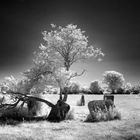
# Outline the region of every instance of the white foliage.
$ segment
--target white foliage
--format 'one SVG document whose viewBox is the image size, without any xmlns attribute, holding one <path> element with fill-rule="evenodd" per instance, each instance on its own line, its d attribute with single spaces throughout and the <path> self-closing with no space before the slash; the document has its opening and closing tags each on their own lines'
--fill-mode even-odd
<svg viewBox="0 0 140 140">
<path fill-rule="evenodd" d="M 53 24 L 51 24 L 52 28 L 53 29 L 49 32 L 46 31 L 42 32 L 44 41 L 45 41 L 44 45 L 41 44 L 40 48 L 39 46 L 40 51 L 40 55 L 48 54 L 46 55 L 50 57 L 50 58 L 52 57 L 54 61 L 55 59 L 60 60 L 59 62 L 69 69 L 70 66 L 74 63 L 79 60 L 85 59 L 91 57 L 105 56 L 104 55 L 104 53 L 100 50 L 102 49 L 95 48 L 91 45 L 89 45 L 88 41 L 88 37 L 84 35 L 85 32 L 78 28 L 77 29 L 77 25 L 74 25 L 70 24 L 65 27 L 59 26 L 57 26 Z M 99 62 L 101 59 L 100 57 L 100 59 L 98 58 Z"/>
<path fill-rule="evenodd" d="M 85 32 L 83 31 L 75 25 L 70 24 L 65 27 L 59 26 L 57 26 L 53 24 L 51 24 L 52 30 L 49 32 L 45 31 L 41 34 L 43 34 L 44 44 L 40 44 L 39 48 L 39 52 L 35 52 L 35 58 L 33 59 L 34 65 L 28 70 L 23 73 L 24 78 L 20 80 L 15 79 L 13 76 L 6 78 L 4 82 L 2 83 L 1 88 L 3 90 L 11 90 L 15 92 L 28 93 L 32 91 L 39 93 L 40 92 L 44 90 L 46 84 L 47 85 L 53 85 L 61 87 L 59 88 L 64 88 L 64 87 L 69 85 L 70 81 L 73 77 L 77 76 L 78 74 L 73 72 L 69 70 L 70 66 L 77 61 L 91 57 L 93 57 L 104 56 L 104 55 L 101 50 L 102 49 L 95 48 L 91 45 L 89 45 L 88 41 L 88 37 L 84 35 Z"/>
<path fill-rule="evenodd" d="M 1 86 L 1 91 L 4 92 L 5 92 L 9 90 L 16 91 L 18 90 L 17 86 L 19 81 L 15 78 L 13 77 L 15 76 L 10 75 L 12 76 L 6 77 L 5 77 L 3 82 L 1 83 L 0 88 Z"/>
<path fill-rule="evenodd" d="M 108 88 L 112 90 L 112 91 L 117 90 L 117 89 L 122 87 L 124 83 L 125 80 L 122 74 L 118 72 L 114 71 L 106 71 L 105 73 L 104 71 L 103 78 L 103 83 L 107 84 Z"/>
<path fill-rule="evenodd" d="M 59 87 L 63 88 L 69 86 L 70 84 L 70 79 L 69 78 L 76 72 L 69 70 L 68 72 L 65 68 L 61 67 L 63 68 L 59 68 L 55 73 L 55 78 L 57 82 Z"/>
<path fill-rule="evenodd" d="M 132 88 L 132 84 L 130 83 L 126 83 L 125 86 L 125 90 L 131 90 Z"/>
<path fill-rule="evenodd" d="M 98 80 L 94 80 L 96 81 L 92 81 L 90 84 L 90 89 L 92 93 L 100 93 L 101 88 L 100 84 Z"/>
<path fill-rule="evenodd" d="M 72 82 L 69 88 L 70 92 L 73 93 L 78 93 L 80 90 L 80 84 L 76 82 Z"/>
</svg>

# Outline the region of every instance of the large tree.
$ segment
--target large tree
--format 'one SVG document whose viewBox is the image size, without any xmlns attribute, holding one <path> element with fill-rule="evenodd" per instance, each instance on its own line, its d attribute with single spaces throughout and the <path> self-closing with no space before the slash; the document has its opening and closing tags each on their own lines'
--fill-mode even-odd
<svg viewBox="0 0 140 140">
<path fill-rule="evenodd" d="M 116 90 L 122 87 L 124 83 L 124 78 L 122 74 L 118 72 L 114 71 L 105 71 L 103 75 L 103 83 L 104 83 L 108 86 L 108 90 L 109 89 L 113 92 L 111 93 L 115 93 L 115 89 Z"/>
<path fill-rule="evenodd" d="M 39 51 L 35 52 L 35 57 L 34 62 L 37 63 L 41 63 L 43 64 L 47 62 L 48 60 L 57 64 L 58 67 L 64 67 L 66 71 L 69 71 L 73 63 L 83 60 L 93 57 L 94 58 L 99 58 L 104 56 L 104 54 L 101 50 L 101 49 L 96 48 L 88 43 L 88 37 L 84 34 L 85 32 L 80 29 L 75 25 L 70 24 L 65 27 L 59 26 L 57 26 L 53 24 L 51 24 L 52 30 L 48 32 L 46 31 L 42 32 L 44 41 L 43 42 L 39 47 Z M 84 69 L 81 74 L 78 74 L 76 73 L 71 76 L 68 79 L 81 75 L 86 71 Z M 60 90 L 60 96 L 62 96 L 63 89 L 61 85 Z"/>
<path fill-rule="evenodd" d="M 102 49 L 94 48 L 94 46 L 90 45 L 88 41 L 88 37 L 84 34 L 85 32 L 83 31 L 75 25 L 70 24 L 65 27 L 59 26 L 57 26 L 53 24 L 51 24 L 52 28 L 52 30 L 48 32 L 46 31 L 42 32 L 44 41 L 39 47 L 40 51 L 38 55 L 39 57 L 42 56 L 48 56 L 52 59 L 55 60 L 65 67 L 67 71 L 69 70 L 72 64 L 78 61 L 86 59 L 90 57 L 99 58 L 99 56 L 104 56 L 104 55 L 101 50 Z"/>
</svg>

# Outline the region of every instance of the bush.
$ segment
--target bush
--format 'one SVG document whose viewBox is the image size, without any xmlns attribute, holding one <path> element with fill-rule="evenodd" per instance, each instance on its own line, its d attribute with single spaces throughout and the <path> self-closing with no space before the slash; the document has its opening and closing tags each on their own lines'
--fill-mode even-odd
<svg viewBox="0 0 140 140">
<path fill-rule="evenodd" d="M 126 83 L 124 87 L 125 93 L 126 94 L 130 94 L 132 91 L 132 87 L 131 83 Z"/>
<path fill-rule="evenodd" d="M 119 88 L 115 91 L 117 92 L 112 94 L 125 94 L 125 89 L 123 88 Z"/>
<path fill-rule="evenodd" d="M 24 121 L 24 117 L 27 117 L 28 115 L 28 113 L 27 108 L 23 107 L 24 108 L 20 109 L 17 107 L 12 109 L 6 110 L 1 110 L 0 119 L 0 124 L 6 124 L 15 125 L 22 121 Z"/>
<path fill-rule="evenodd" d="M 140 86 L 138 85 L 134 86 L 132 88 L 132 93 L 135 94 L 139 94 L 140 92 Z"/>
<path fill-rule="evenodd" d="M 80 91 L 81 93 L 86 94 L 92 94 L 92 93 L 89 89 L 85 88 L 82 88 Z"/>
<path fill-rule="evenodd" d="M 88 115 L 85 121 L 86 122 L 96 122 L 103 121 L 116 120 L 116 119 L 120 120 L 121 119 L 121 115 L 120 112 L 118 112 L 116 108 L 112 108 L 114 109 L 110 108 L 109 111 L 101 111 L 101 110 L 97 112 L 92 112 L 92 116 L 91 114 Z"/>
</svg>

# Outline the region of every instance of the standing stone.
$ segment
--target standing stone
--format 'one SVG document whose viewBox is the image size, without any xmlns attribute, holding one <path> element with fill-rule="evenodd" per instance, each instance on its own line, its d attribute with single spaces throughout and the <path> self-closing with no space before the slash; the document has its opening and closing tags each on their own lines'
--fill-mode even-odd
<svg viewBox="0 0 140 140">
<path fill-rule="evenodd" d="M 109 107 L 113 108 L 114 107 L 114 103 L 110 100 L 92 100 L 94 101 L 90 101 L 88 104 L 88 108 L 90 113 L 92 114 L 93 112 L 97 112 L 101 110 L 102 111 L 107 111 L 111 108 Z"/>
<path fill-rule="evenodd" d="M 110 94 L 104 94 L 104 95 L 103 99 L 106 100 L 112 100 L 113 104 L 114 102 L 114 95 Z"/>
<path fill-rule="evenodd" d="M 81 105 L 84 106 L 85 104 L 85 98 L 83 94 L 81 97 Z"/>
</svg>

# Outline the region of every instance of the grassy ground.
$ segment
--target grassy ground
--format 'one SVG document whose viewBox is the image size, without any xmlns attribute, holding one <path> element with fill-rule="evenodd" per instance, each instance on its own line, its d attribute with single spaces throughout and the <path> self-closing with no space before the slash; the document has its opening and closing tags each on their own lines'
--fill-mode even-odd
<svg viewBox="0 0 140 140">
<path fill-rule="evenodd" d="M 75 110 L 74 111 L 74 120 L 68 120 L 58 123 L 51 123 L 46 121 L 36 122 L 26 122 L 13 126 L 7 125 L 9 126 L 0 126 L 0 140 L 140 140 L 140 96 L 138 95 L 116 95 L 115 98 L 115 104 L 117 108 L 121 113 L 122 119 L 113 121 L 104 122 L 92 123 L 88 123 L 84 122 L 84 121 L 89 113 L 87 106 L 88 101 L 99 99 L 101 99 L 104 97 L 102 95 L 96 96 L 98 95 L 87 95 L 85 96 L 86 106 L 76 106 L 77 101 L 80 99 L 80 95 L 70 95 L 67 102 L 71 105 L 71 109 Z M 48 94 L 47 99 L 55 103 L 57 101 L 58 97 L 57 95 L 49 95 Z M 44 111 L 48 109 L 44 108 Z M 43 111 L 42 109 L 42 113 L 43 115 Z"/>
</svg>

